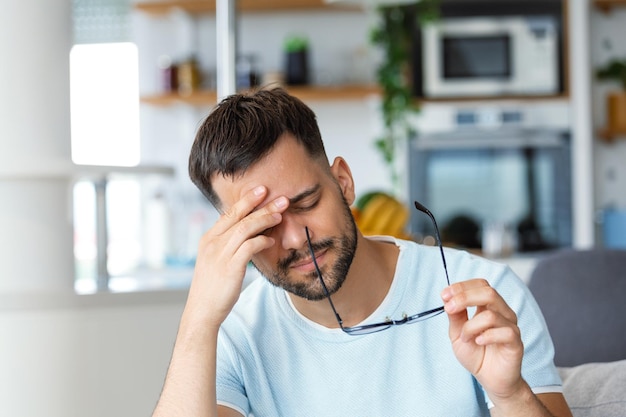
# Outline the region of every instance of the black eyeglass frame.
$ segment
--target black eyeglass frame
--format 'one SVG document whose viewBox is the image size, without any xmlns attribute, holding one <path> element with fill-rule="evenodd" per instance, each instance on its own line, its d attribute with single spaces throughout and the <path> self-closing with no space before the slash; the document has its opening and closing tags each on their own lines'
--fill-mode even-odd
<svg viewBox="0 0 626 417">
<path fill-rule="evenodd" d="M 350 327 L 344 327 L 343 322 L 335 307 L 316 260 L 315 255 L 310 238 L 308 227 L 305 228 L 308 246 L 316 271 L 324 292 L 339 325 L 343 332 L 349 335 L 361 335 L 379 332 L 387 329 L 395 325 L 411 324 L 428 319 L 443 313 L 445 307 L 441 306 L 409 316 L 405 314 L 402 319 L 398 320 L 388 319 L 382 322 Z M 428 215 L 433 223 L 446 277 L 447 284 L 450 285 L 446 261 L 438 227 L 435 219 L 432 213 L 424 206 L 416 201 L 414 202 L 416 209 Z"/>
</svg>

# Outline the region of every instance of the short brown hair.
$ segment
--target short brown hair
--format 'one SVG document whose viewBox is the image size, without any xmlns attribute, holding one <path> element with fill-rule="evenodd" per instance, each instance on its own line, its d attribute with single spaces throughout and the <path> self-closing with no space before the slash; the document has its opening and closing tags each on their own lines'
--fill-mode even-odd
<svg viewBox="0 0 626 417">
<path fill-rule="evenodd" d="M 302 145 L 310 156 L 315 159 L 323 159 L 328 162 L 315 114 L 307 105 L 281 88 L 268 90 L 260 90 L 247 93 L 231 95 L 219 103 L 203 122 L 198 131 L 191 149 L 189 160 L 189 174 L 192 181 L 215 207 L 219 207 L 220 202 L 211 184 L 211 179 L 216 173 L 231 177 L 244 174 L 246 170 L 268 153 L 282 135 L 289 133 Z"/>
</svg>

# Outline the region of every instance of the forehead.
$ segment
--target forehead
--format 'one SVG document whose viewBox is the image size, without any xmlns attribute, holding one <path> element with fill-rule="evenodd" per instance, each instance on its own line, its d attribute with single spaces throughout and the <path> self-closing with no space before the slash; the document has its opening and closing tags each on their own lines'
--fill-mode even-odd
<svg viewBox="0 0 626 417">
<path fill-rule="evenodd" d="M 248 192 L 260 185 L 267 187 L 269 193 L 262 205 L 280 196 L 293 197 L 306 189 L 314 186 L 322 181 L 321 176 L 324 172 L 320 164 L 309 156 L 303 146 L 294 139 L 287 135 L 280 138 L 271 151 L 242 174 L 229 177 L 218 175 L 212 179 L 212 185 L 222 204 L 222 209 L 227 209 L 237 202 Z"/>
</svg>

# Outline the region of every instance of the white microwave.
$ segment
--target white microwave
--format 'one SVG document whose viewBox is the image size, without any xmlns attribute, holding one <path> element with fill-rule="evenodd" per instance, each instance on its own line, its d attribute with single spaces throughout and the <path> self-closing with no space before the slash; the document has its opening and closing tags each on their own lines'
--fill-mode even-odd
<svg viewBox="0 0 626 417">
<path fill-rule="evenodd" d="M 559 93 L 561 86 L 560 78 L 559 31 L 556 20 L 550 16 L 496 16 L 491 17 L 468 17 L 446 18 L 422 27 L 422 84 L 424 96 L 433 98 L 456 97 L 517 96 L 550 95 Z"/>
</svg>

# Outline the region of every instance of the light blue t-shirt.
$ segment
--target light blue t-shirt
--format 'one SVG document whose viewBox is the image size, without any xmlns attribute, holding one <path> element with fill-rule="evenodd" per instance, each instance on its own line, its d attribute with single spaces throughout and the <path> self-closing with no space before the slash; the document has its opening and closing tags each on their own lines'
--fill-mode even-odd
<svg viewBox="0 0 626 417">
<path fill-rule="evenodd" d="M 471 374 L 460 365 L 453 354 L 448 334 L 448 319 L 445 313 L 417 323 L 393 327 L 378 333 L 358 336 L 347 335 L 339 329 L 329 329 L 307 319 L 297 312 L 284 291 L 271 285 L 264 279 L 257 279 L 242 294 L 237 304 L 222 326 L 218 341 L 217 366 L 217 402 L 256 417 L 370 417 L 436 416 L 457 417 L 489 416 L 488 401 L 482 388 Z M 559 392 L 561 383 L 553 361 L 553 346 L 541 313 L 524 283 L 507 267 L 461 251 L 445 249 L 451 282 L 484 277 L 495 287 L 516 313 L 525 349 L 522 370 L 523 377 L 535 392 Z M 404 313 L 410 315 L 443 305 L 440 294 L 446 284 L 439 248 L 393 239 L 400 250 L 395 276 L 389 292 L 377 310 L 361 324 L 383 321 L 387 317 L 400 319 Z"/>
</svg>

